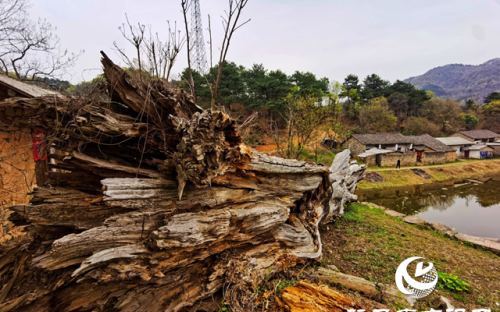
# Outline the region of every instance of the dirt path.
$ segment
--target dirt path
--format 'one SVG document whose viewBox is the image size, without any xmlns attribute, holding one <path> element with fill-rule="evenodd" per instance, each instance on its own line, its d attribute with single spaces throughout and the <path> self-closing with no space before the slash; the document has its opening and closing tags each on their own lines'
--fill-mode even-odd
<svg viewBox="0 0 500 312">
<path fill-rule="evenodd" d="M 460 166 L 474 163 L 485 162 L 500 162 L 500 159 L 496 159 L 494 160 L 470 160 L 458 162 L 449 163 L 437 165 L 431 165 L 413 166 L 409 166 L 401 167 L 401 169 L 392 168 L 392 167 L 373 168 L 369 168 L 365 171 L 393 171 L 407 169 L 416 169 L 435 168 L 453 166 Z"/>
<path fill-rule="evenodd" d="M 391 168 L 371 168 L 366 172 L 378 175 L 374 181 L 363 180 L 358 185 L 358 189 L 368 189 L 407 186 L 453 180 L 472 179 L 484 176 L 500 176 L 500 158 L 493 160 L 469 160 L 453 163 L 439 165 L 419 166 L 410 166 L 399 169 Z M 424 171 L 430 178 L 412 171 L 416 169 Z"/>
</svg>

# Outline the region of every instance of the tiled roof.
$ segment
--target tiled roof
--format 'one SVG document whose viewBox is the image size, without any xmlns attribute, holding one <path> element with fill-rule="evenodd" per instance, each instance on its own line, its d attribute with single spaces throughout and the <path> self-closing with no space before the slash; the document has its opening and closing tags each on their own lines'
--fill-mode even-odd
<svg viewBox="0 0 500 312">
<path fill-rule="evenodd" d="M 435 151 L 443 152 L 452 151 L 454 150 L 431 136 L 427 134 L 418 136 L 406 136 L 400 133 L 396 132 L 392 132 L 390 133 L 360 134 L 353 134 L 352 136 L 365 145 L 372 145 L 395 144 L 407 144 L 422 145 L 427 147 Z"/>
<path fill-rule="evenodd" d="M 407 137 L 397 132 L 388 132 L 386 133 L 362 134 L 352 134 L 352 137 L 356 138 L 360 142 L 365 145 L 370 144 L 402 144 L 407 143 L 409 144 L 413 142 Z"/>
<path fill-rule="evenodd" d="M 452 148 L 433 137 L 427 134 L 423 134 L 425 135 L 415 136 L 409 136 L 413 141 L 414 145 L 422 145 L 427 147 L 437 152 L 444 152 L 455 151 Z"/>
<path fill-rule="evenodd" d="M 27 97 L 37 97 L 51 95 L 61 95 L 57 92 L 52 90 L 45 89 L 36 85 L 31 84 L 20 81 L 2 74 L 0 74 L 0 84 L 4 85 L 11 88 Z"/>
<path fill-rule="evenodd" d="M 484 139 L 500 137 L 500 135 L 496 133 L 489 130 L 484 129 L 482 130 L 474 130 L 464 131 L 460 131 L 458 132 L 472 139 Z"/>
</svg>

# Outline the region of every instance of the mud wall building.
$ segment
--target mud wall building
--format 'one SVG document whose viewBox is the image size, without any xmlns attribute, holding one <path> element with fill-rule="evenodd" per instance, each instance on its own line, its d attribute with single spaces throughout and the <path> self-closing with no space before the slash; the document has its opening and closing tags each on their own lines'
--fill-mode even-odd
<svg viewBox="0 0 500 312">
<path fill-rule="evenodd" d="M 29 195 L 36 183 L 37 171 L 45 170 L 46 166 L 44 162 L 43 156 L 35 161 L 33 148 L 34 144 L 33 136 L 33 130 L 19 127 L 10 122 L 15 116 L 22 116 L 22 111 L 9 108 L 0 113 L 0 244 L 10 239 L 15 233 L 10 232 L 11 224 L 7 219 L 9 214 L 4 208 L 8 206 L 20 204 L 27 204 L 29 201 Z M 59 95 L 57 92 L 46 90 L 37 86 L 27 84 L 1 74 L 0 77 L 0 105 L 7 99 L 13 97 L 20 97 L 31 98 L 40 96 Z M 40 137 L 34 142 L 41 141 Z"/>
</svg>

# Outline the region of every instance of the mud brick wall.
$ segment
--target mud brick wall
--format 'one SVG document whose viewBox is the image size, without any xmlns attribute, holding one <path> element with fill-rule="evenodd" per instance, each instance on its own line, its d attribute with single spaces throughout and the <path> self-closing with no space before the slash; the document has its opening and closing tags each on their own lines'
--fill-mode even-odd
<svg viewBox="0 0 500 312">
<path fill-rule="evenodd" d="M 4 208 L 12 205 L 21 204 L 26 204 L 30 201 L 27 193 L 31 191 L 35 185 L 35 163 L 33 159 L 32 142 L 31 130 L 27 129 L 9 130 L 0 128 L 0 244 L 10 239 L 15 234 L 10 232 L 12 225 L 7 219 L 9 212 Z"/>
</svg>

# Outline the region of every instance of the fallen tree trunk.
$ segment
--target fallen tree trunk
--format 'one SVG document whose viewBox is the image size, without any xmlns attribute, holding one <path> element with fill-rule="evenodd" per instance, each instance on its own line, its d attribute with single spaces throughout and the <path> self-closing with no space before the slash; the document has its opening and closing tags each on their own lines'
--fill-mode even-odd
<svg viewBox="0 0 500 312">
<path fill-rule="evenodd" d="M 0 292 L 0 311 L 183 311 L 222 291 L 225 302 L 235 311 L 251 311 L 257 284 L 270 270 L 294 265 L 296 258 L 320 258 L 323 251 L 318 226 L 341 215 L 345 204 L 356 199 L 353 193 L 365 167 L 349 162 L 349 150 L 338 154 L 330 168 L 301 161 L 283 159 L 262 154 L 242 144 L 234 120 L 222 112 L 205 111 L 193 103 L 190 96 L 159 81 L 136 81 L 104 55 L 102 59 L 109 101 L 68 98 L 9 99 L 0 105 L 0 121 L 10 125 L 45 129 L 48 133 L 48 145 L 58 151 L 48 156 L 55 159 L 46 182 L 35 190 L 30 205 L 13 206 L 10 219 L 30 234 L 22 241 L 0 247 L 0 281 L 5 285 Z M 7 108 L 16 114 L 1 115 Z"/>
</svg>

